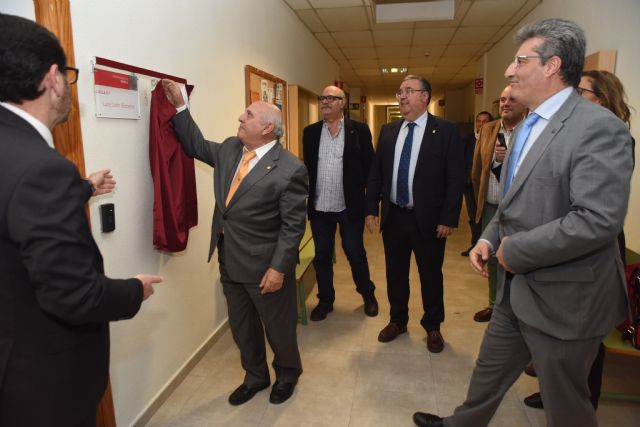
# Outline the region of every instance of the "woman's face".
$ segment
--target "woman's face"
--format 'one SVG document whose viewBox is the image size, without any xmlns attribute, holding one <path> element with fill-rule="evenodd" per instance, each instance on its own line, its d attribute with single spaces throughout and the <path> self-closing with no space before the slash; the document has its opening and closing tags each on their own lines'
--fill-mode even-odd
<svg viewBox="0 0 640 427">
<path fill-rule="evenodd" d="M 578 91 L 582 97 L 592 102 L 597 104 L 601 104 L 601 101 L 593 90 L 593 86 L 591 77 L 586 76 L 582 76 L 580 83 L 578 87 Z"/>
</svg>

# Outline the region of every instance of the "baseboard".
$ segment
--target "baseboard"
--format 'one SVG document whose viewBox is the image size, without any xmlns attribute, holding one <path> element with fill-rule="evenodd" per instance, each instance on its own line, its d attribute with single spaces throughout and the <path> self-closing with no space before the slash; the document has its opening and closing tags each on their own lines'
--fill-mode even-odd
<svg viewBox="0 0 640 427">
<path fill-rule="evenodd" d="M 146 425 L 157 411 L 165 402 L 207 352 L 221 337 L 229 328 L 227 319 L 217 328 L 179 369 L 160 391 L 156 395 L 132 424 L 131 427 L 141 427 Z"/>
</svg>

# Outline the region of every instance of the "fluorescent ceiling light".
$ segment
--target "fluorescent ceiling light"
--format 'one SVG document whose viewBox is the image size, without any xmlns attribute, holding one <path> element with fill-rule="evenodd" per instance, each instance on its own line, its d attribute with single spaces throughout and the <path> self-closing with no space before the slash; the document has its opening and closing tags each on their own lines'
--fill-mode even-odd
<svg viewBox="0 0 640 427">
<path fill-rule="evenodd" d="M 418 21 L 453 20 L 455 12 L 454 0 L 415 1 L 403 3 L 378 4 L 383 2 L 377 2 L 374 0 L 374 11 L 376 23 L 386 23 L 397 22 Z"/>
</svg>

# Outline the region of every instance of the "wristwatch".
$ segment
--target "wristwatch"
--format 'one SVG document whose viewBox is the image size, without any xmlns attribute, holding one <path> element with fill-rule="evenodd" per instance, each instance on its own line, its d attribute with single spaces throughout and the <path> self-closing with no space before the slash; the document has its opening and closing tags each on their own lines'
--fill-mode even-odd
<svg viewBox="0 0 640 427">
<path fill-rule="evenodd" d="M 96 191 L 96 188 L 90 180 L 86 180 L 87 183 L 89 187 L 91 197 Z"/>
</svg>

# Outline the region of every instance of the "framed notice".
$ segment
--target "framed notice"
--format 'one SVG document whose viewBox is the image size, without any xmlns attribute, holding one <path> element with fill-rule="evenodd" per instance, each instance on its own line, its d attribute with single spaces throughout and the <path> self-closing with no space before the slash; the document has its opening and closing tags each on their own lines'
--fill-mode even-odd
<svg viewBox="0 0 640 427">
<path fill-rule="evenodd" d="M 285 148 L 289 150 L 288 125 L 288 112 L 287 85 L 286 81 L 272 75 L 249 65 L 246 65 L 245 70 L 246 92 L 246 104 L 247 106 L 256 101 L 264 101 L 276 105 L 282 112 L 283 116 L 284 134 L 280 141 Z"/>
<path fill-rule="evenodd" d="M 96 117 L 103 118 L 137 119 L 141 119 L 138 85 L 138 79 L 136 76 L 98 69 L 94 69 L 94 86 L 96 109 Z"/>
</svg>

